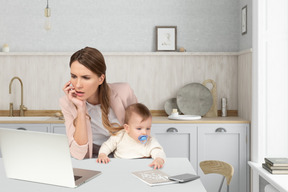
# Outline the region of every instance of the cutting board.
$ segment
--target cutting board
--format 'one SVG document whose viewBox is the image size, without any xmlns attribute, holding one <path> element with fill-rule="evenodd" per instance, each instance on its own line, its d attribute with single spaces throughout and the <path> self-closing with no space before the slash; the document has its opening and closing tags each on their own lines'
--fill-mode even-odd
<svg viewBox="0 0 288 192">
<path fill-rule="evenodd" d="M 169 99 L 165 102 L 164 107 L 165 111 L 168 116 L 171 115 L 173 109 L 177 109 L 178 113 L 181 114 L 181 112 L 177 105 L 177 103 L 176 98 L 171 98 Z"/>
<path fill-rule="evenodd" d="M 205 86 L 209 89 L 212 95 L 213 99 L 213 103 L 210 109 L 205 115 L 204 117 L 216 117 L 218 116 L 217 105 L 217 89 L 215 81 L 211 80 L 212 79 L 208 79 L 204 81 L 203 84 Z M 212 84 L 212 88 L 210 89 L 206 86 L 210 83 Z"/>
<path fill-rule="evenodd" d="M 184 115 L 194 115 L 203 116 L 208 112 L 211 107 L 213 103 L 213 99 L 210 90 L 202 84 L 200 83 L 191 83 L 187 85 L 186 85 L 179 90 L 177 94 L 177 105 L 178 107 Z"/>
</svg>

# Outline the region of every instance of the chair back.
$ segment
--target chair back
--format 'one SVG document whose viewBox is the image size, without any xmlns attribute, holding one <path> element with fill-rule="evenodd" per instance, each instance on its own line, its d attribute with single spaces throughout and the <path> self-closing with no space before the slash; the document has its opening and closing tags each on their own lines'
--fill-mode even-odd
<svg viewBox="0 0 288 192">
<path fill-rule="evenodd" d="M 233 166 L 227 163 L 222 161 L 212 160 L 206 160 L 208 161 L 204 161 L 200 162 L 200 166 L 205 175 L 206 174 L 214 173 L 223 175 L 226 178 L 227 184 L 228 189 L 233 175 L 234 174 L 234 170 Z M 221 185 L 220 188 L 222 187 Z"/>
</svg>

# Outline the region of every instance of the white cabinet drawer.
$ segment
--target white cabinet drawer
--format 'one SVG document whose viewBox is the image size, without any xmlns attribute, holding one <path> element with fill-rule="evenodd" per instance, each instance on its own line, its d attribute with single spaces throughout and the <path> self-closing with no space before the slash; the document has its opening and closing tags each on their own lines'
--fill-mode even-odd
<svg viewBox="0 0 288 192">
<path fill-rule="evenodd" d="M 0 124 L 0 127 L 3 128 L 7 128 L 23 130 L 35 131 L 42 132 L 50 132 L 50 124 Z"/>
<path fill-rule="evenodd" d="M 34 131 L 41 132 L 50 132 L 50 124 L 0 124 L 0 128 L 6 128 L 22 130 Z M 2 157 L 1 152 L 0 150 L 0 157 Z"/>
<path fill-rule="evenodd" d="M 62 134 L 66 134 L 66 129 L 64 124 L 51 124 L 51 132 L 54 133 Z"/>
</svg>

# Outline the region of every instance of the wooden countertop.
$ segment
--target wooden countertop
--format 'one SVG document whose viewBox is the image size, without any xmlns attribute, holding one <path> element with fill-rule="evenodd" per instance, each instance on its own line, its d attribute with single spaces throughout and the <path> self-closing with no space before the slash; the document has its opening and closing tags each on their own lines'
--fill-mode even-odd
<svg viewBox="0 0 288 192">
<path fill-rule="evenodd" d="M 0 124 L 64 124 L 64 120 L 59 120 L 59 118 L 57 117 L 51 117 L 46 120 L 13 120 L 15 121 L 7 120 L 0 120 Z"/>
<path fill-rule="evenodd" d="M 250 121 L 243 119 L 239 117 L 216 117 L 210 118 L 202 117 L 202 119 L 198 120 L 188 120 L 190 121 L 182 120 L 169 120 L 167 116 L 153 116 L 152 121 L 153 124 L 224 124 L 237 124 L 250 123 Z M 64 124 L 64 120 L 58 120 L 60 119 L 56 117 L 52 117 L 46 120 L 27 120 L 23 121 L 23 120 L 12 121 L 4 120 L 0 120 L 0 124 Z"/>
<path fill-rule="evenodd" d="M 231 123 L 233 124 L 237 123 L 241 124 L 246 123 L 250 123 L 250 121 L 243 119 L 239 117 L 215 117 L 211 118 L 203 117 L 201 119 L 197 120 L 188 120 L 190 121 L 182 120 L 171 120 L 166 116 L 156 116 L 152 118 L 152 123 L 157 124 L 163 124 L 167 123 L 172 124 L 223 124 L 223 123 L 227 124 Z"/>
</svg>

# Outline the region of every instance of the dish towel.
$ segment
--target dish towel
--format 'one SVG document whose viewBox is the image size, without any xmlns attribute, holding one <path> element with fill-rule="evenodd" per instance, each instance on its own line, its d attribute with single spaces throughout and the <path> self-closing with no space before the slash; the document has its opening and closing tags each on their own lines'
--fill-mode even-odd
<svg viewBox="0 0 288 192">
<path fill-rule="evenodd" d="M 270 184 L 267 184 L 264 189 L 265 192 L 279 192 L 277 189 Z"/>
</svg>

